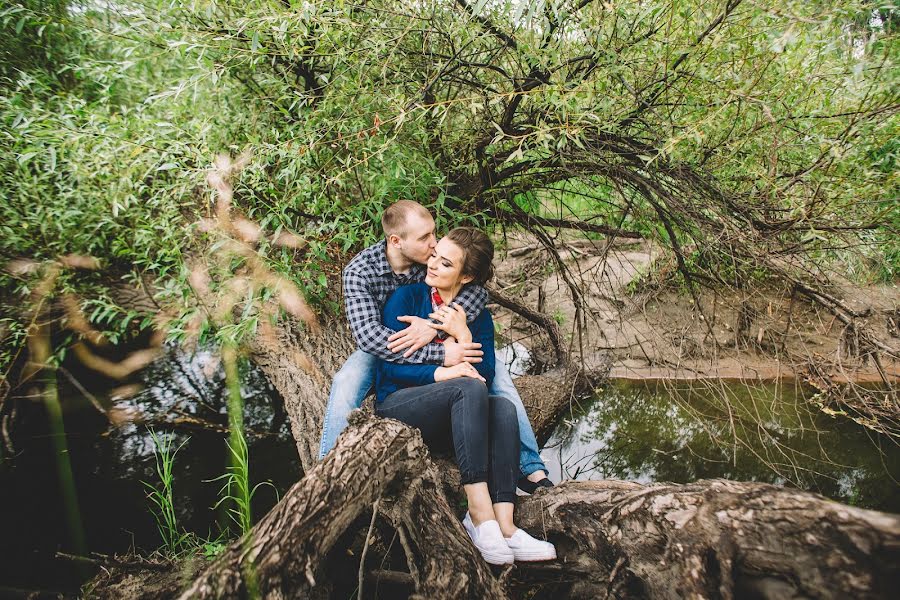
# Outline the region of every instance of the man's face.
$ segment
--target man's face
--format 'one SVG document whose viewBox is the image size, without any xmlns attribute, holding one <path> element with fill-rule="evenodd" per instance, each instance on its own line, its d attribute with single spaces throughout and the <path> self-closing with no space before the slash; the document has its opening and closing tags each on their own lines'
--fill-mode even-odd
<svg viewBox="0 0 900 600">
<path fill-rule="evenodd" d="M 399 238 L 400 251 L 410 261 L 420 264 L 426 264 L 436 245 L 435 230 L 435 223 L 432 217 L 414 212 L 410 212 L 406 218 L 405 236 Z"/>
</svg>

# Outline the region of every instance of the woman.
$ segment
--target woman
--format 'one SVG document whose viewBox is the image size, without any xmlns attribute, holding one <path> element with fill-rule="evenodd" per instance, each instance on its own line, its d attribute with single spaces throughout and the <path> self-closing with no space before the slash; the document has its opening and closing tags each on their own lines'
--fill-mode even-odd
<svg viewBox="0 0 900 600">
<path fill-rule="evenodd" d="M 487 563 L 498 564 L 555 559 L 554 545 L 533 538 L 514 524 L 513 515 L 519 456 L 519 434 L 515 408 L 507 399 L 488 395 L 487 391 L 494 374 L 494 351 L 493 322 L 487 309 L 467 326 L 465 312 L 451 303 L 463 286 L 472 281 L 483 286 L 492 275 L 493 244 L 483 232 L 469 228 L 457 228 L 440 240 L 428 262 L 425 282 L 401 287 L 387 301 L 384 311 L 384 325 L 398 331 L 406 327 L 397 317 L 411 314 L 440 321 L 435 327 L 459 342 L 480 342 L 484 353 L 482 362 L 474 366 L 466 362 L 449 368 L 423 364 L 402 364 L 380 361 L 376 377 L 376 414 L 396 419 L 420 429 L 424 440 L 435 451 L 454 449 L 468 503 L 468 511 L 462 524 Z"/>
</svg>

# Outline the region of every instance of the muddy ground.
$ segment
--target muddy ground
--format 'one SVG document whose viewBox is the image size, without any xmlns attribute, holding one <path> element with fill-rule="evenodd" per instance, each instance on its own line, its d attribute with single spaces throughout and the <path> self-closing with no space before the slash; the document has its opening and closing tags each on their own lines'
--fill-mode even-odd
<svg viewBox="0 0 900 600">
<path fill-rule="evenodd" d="M 617 243 L 607 251 L 604 241 L 558 241 L 561 259 L 569 271 L 569 279 L 587 291 L 583 298 L 583 318 L 579 319 L 569 286 L 551 256 L 529 237 L 510 233 L 498 246 L 496 287 L 525 304 L 555 317 L 574 356 L 591 362 L 603 353 L 612 357 L 611 377 L 626 379 L 657 379 L 732 378 L 746 379 L 807 378 L 812 364 L 834 382 L 883 382 L 883 376 L 875 362 L 859 352 L 853 336 L 829 311 L 788 290 L 766 282 L 738 290 L 714 291 L 698 288 L 699 311 L 678 274 L 671 254 L 645 241 Z M 900 289 L 896 284 L 858 286 L 844 280 L 834 292 L 852 309 L 872 313 L 863 321 L 880 338 L 900 348 Z M 537 351 L 538 360 L 550 360 L 542 354 L 538 328 L 509 310 L 493 307 L 500 334 Z M 900 380 L 900 364 L 882 357 L 882 373 L 892 384 Z"/>
</svg>

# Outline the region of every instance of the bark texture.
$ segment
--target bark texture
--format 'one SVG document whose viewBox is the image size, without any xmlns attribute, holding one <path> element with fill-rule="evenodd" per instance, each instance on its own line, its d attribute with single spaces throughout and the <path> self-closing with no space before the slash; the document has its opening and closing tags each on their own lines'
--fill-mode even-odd
<svg viewBox="0 0 900 600">
<path fill-rule="evenodd" d="M 273 510 L 262 519 L 244 539 L 235 542 L 185 589 L 180 590 L 175 580 L 170 587 L 155 588 L 150 596 L 145 588 L 136 590 L 139 598 L 255 598 L 270 599 L 323 597 L 328 593 L 322 567 L 334 545 L 362 513 L 372 509 L 377 500 L 380 513 L 400 534 L 416 595 L 423 598 L 506 598 L 505 591 L 475 550 L 441 492 L 438 479 L 419 433 L 397 421 L 382 419 L 359 418 L 340 438 L 335 449 L 286 494 Z M 105 597 L 102 587 L 95 590 L 96 596 Z"/>
<path fill-rule="evenodd" d="M 321 428 L 331 380 L 346 359 L 356 347 L 344 318 L 326 315 L 320 319 L 318 332 L 310 332 L 308 326 L 295 321 L 289 321 L 258 336 L 252 341 L 251 356 L 283 398 L 286 411 L 290 419 L 293 436 L 297 444 L 299 458 L 304 472 L 309 472 L 315 465 L 318 455 Z"/>
<path fill-rule="evenodd" d="M 523 501 L 517 512 L 520 526 L 556 542 L 564 572 L 570 569 L 574 581 L 556 592 L 571 598 L 835 598 L 891 598 L 900 584 L 900 520 L 898 516 L 844 506 L 817 495 L 766 484 L 709 480 L 685 485 L 665 484 L 647 486 L 622 481 L 568 482 Z"/>
<path fill-rule="evenodd" d="M 418 433 L 397 421 L 358 416 L 323 462 L 310 471 L 245 538 L 234 543 L 188 587 L 137 588 L 141 598 L 325 598 L 329 585 L 322 566 L 360 516 L 374 508 L 399 533 L 416 598 L 689 598 L 889 598 L 900 583 L 900 517 L 843 506 L 816 495 L 764 484 L 708 480 L 686 485 L 643 485 L 620 481 L 568 482 L 523 499 L 517 510 L 518 524 L 533 534 L 556 543 L 560 559 L 550 564 L 520 563 L 496 576 L 475 552 L 441 490 L 439 476 Z M 108 597 L 100 585 L 96 597 Z"/>
</svg>

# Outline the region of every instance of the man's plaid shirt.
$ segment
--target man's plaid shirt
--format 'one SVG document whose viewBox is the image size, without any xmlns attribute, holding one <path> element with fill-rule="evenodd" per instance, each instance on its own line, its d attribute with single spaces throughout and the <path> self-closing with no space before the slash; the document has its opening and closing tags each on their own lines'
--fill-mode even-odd
<svg viewBox="0 0 900 600">
<path fill-rule="evenodd" d="M 417 351 L 409 359 L 403 358 L 402 353 L 393 353 L 388 350 L 388 338 L 395 332 L 382 325 L 382 310 L 388 298 L 399 286 L 423 281 L 426 273 L 424 265 L 415 264 L 406 275 L 394 274 L 388 262 L 386 252 L 386 241 L 382 240 L 359 253 L 343 270 L 343 287 L 346 311 L 351 331 L 360 349 L 379 358 L 393 362 L 444 364 L 444 348 L 442 344 L 431 343 Z M 470 323 L 483 310 L 487 302 L 487 292 L 482 286 L 466 285 L 454 301 L 462 306 Z"/>
</svg>

